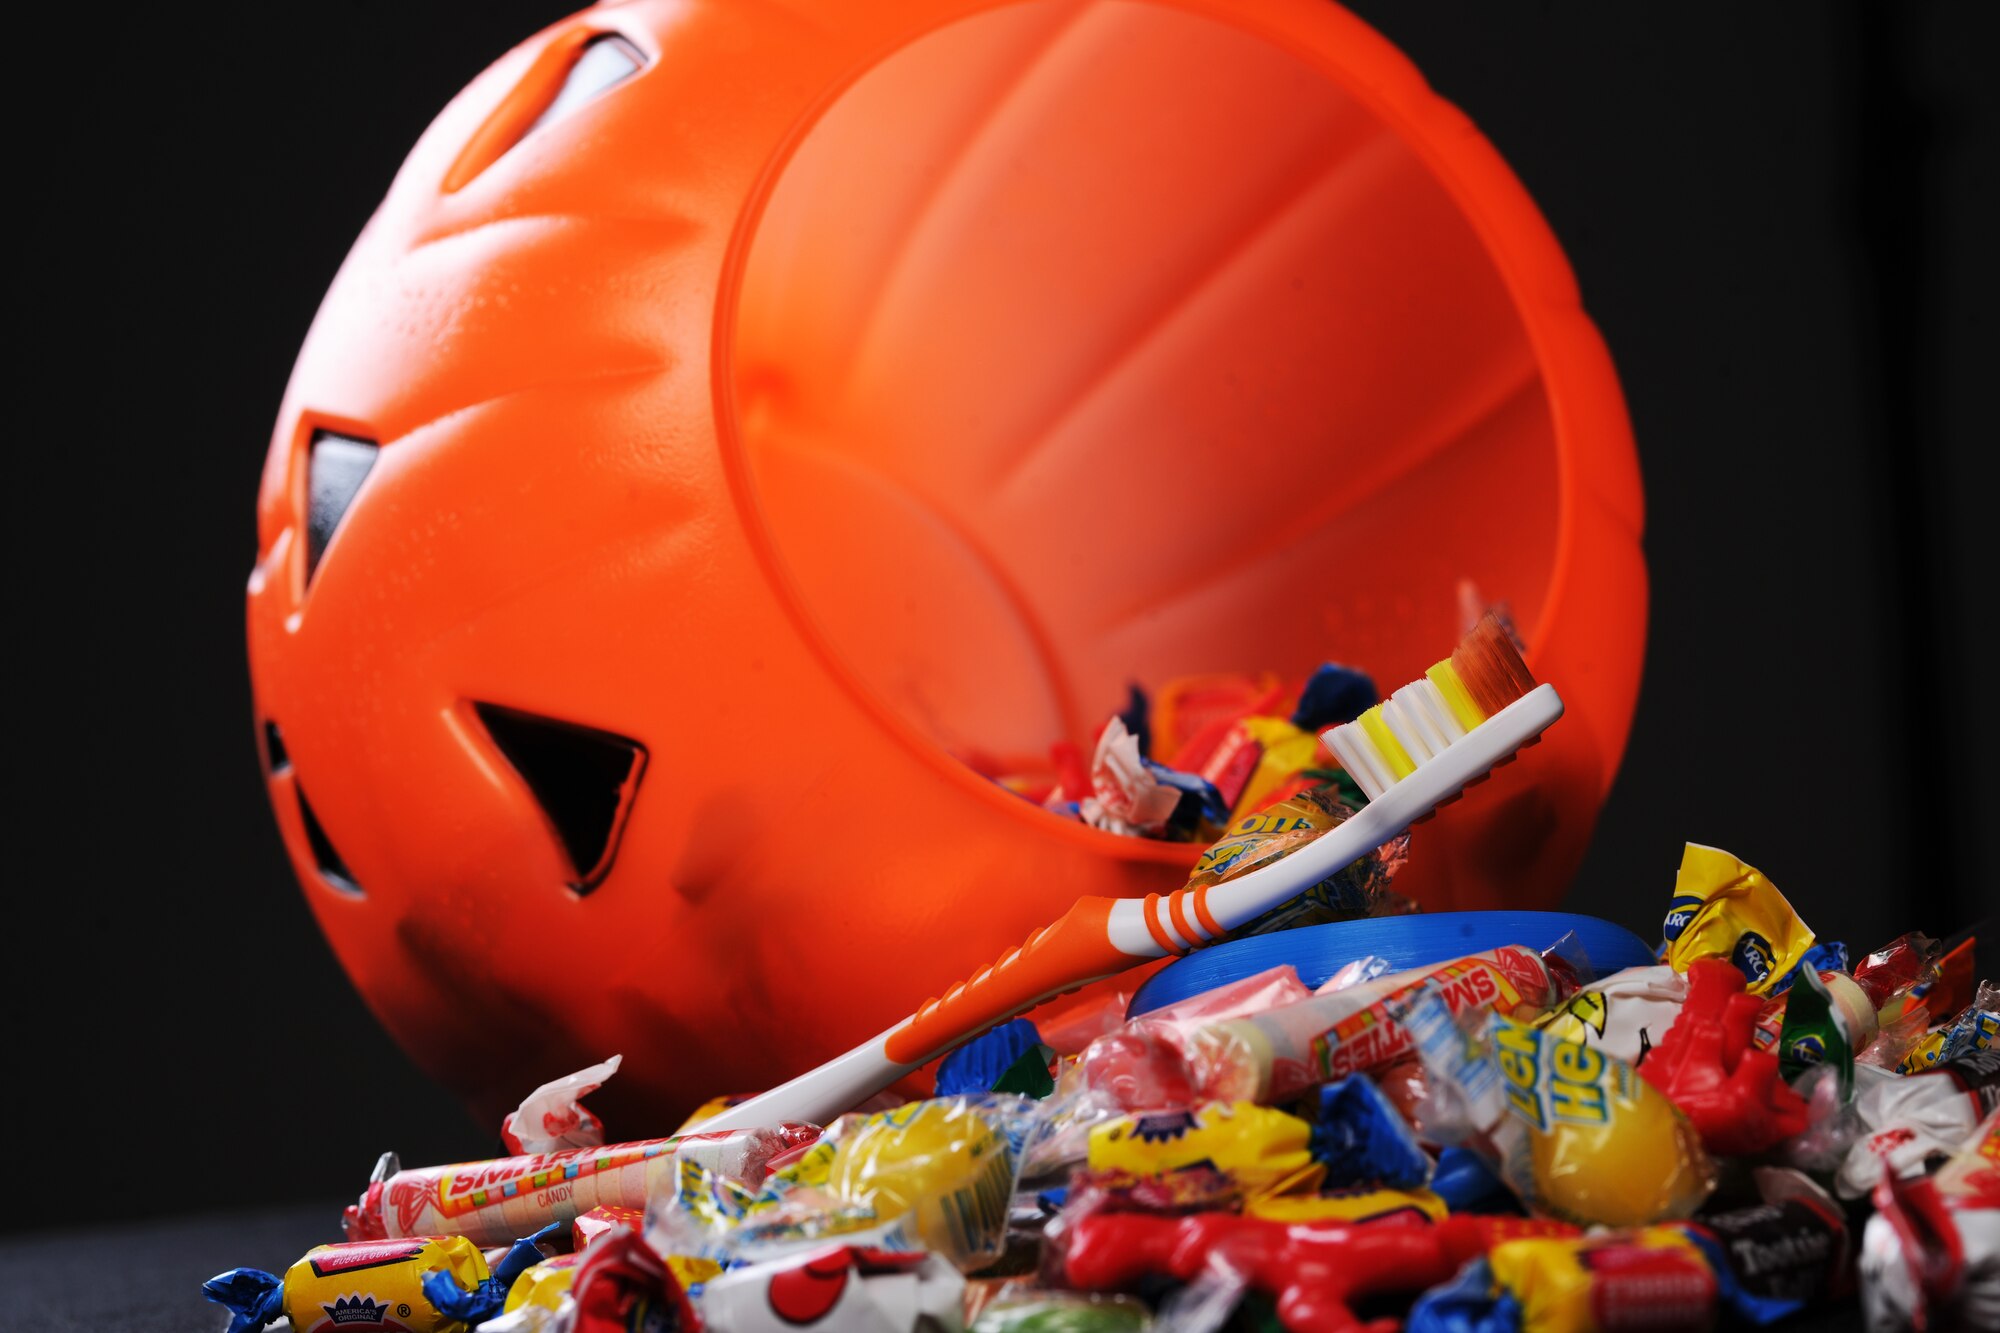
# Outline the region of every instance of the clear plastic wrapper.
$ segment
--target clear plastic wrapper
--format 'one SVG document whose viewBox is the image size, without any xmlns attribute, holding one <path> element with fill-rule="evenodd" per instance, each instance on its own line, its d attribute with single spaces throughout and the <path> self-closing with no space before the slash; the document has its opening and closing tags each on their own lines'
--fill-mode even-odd
<svg viewBox="0 0 2000 1333">
<path fill-rule="evenodd" d="M 1975 1052 L 1992 1048 L 2000 1037 L 2000 988 L 1989 982 L 1981 982 L 1971 1005 L 1912 1044 L 1898 1066 L 1903 1073 L 1918 1073 L 1937 1065 Z"/>
<path fill-rule="evenodd" d="M 1191 1035 L 1210 1022 L 1238 1017 L 1311 996 L 1291 966 L 1279 966 L 1148 1013 L 1093 1040 L 1059 1082 L 1032 1139 L 1023 1174 L 1033 1179 L 1085 1159 L 1092 1128 L 1124 1114 L 1185 1109 L 1201 1100 L 1185 1050 Z"/>
<path fill-rule="evenodd" d="M 1168 1032 L 1183 1040 L 1207 1024 L 1241 1017 L 1304 1000 L 1315 993 L 1299 977 L 1295 967 L 1285 963 L 1150 1012 L 1131 1021 L 1133 1029 Z"/>
<path fill-rule="evenodd" d="M 1463 1030 L 1438 990 L 1427 986 L 1402 1002 L 1399 1013 L 1424 1061 L 1431 1086 L 1422 1128 L 1428 1138 L 1478 1149 L 1531 1212 L 1584 1225 L 1631 1226 L 1691 1216 L 1713 1189 L 1716 1174 L 1696 1129 L 1669 1099 L 1622 1062 L 1598 1050 L 1557 1038 L 1529 1025 L 1490 1014 L 1470 1033 Z"/>
<path fill-rule="evenodd" d="M 1091 984 L 1073 996 L 1047 1003 L 1034 1011 L 1033 1020 L 1042 1041 L 1063 1056 L 1079 1055 L 1098 1037 L 1118 1030 L 1124 1026 L 1136 987 L 1122 978 Z"/>
<path fill-rule="evenodd" d="M 1083 1053 L 1078 1069 L 1083 1088 L 1107 1107 L 1122 1111 L 1158 1110 L 1191 1105 L 1196 1099 L 1194 1076 L 1185 1054 L 1192 1035 L 1210 1023 L 1241 1017 L 1308 998 L 1313 993 L 1300 981 L 1294 968 L 1286 965 L 1261 972 L 1149 1013 L 1094 1041 Z"/>
<path fill-rule="evenodd" d="M 1887 1010 L 1899 1001 L 1915 994 L 1920 1000 L 1922 991 L 1938 976 L 1938 963 L 1941 953 L 1936 941 L 1929 936 L 1913 932 L 1899 937 L 1855 962 L 1849 972 L 1879 1011 Z"/>
<path fill-rule="evenodd" d="M 1193 1278 L 1170 1292 L 1161 1302 L 1154 1333 L 1219 1333 L 1231 1320 L 1249 1289 L 1248 1280 L 1242 1272 L 1224 1259 L 1211 1263 Z"/>
<path fill-rule="evenodd" d="M 868 1115 L 848 1115 L 834 1122 L 812 1146 L 776 1167 L 754 1188 L 685 1159 L 657 1189 L 648 1216 L 648 1235 L 661 1251 L 754 1263 L 787 1257 L 807 1248 L 832 1243 L 891 1251 L 931 1250 L 968 1271 L 996 1258 L 1004 1250 L 1009 1208 L 1026 1139 L 1035 1118 L 1037 1102 L 1013 1094 L 988 1094 L 927 1100 Z"/>
</svg>

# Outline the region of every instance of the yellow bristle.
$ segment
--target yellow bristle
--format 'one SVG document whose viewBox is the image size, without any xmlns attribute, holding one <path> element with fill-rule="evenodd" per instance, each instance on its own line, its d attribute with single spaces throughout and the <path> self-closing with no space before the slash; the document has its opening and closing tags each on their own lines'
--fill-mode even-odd
<svg viewBox="0 0 2000 1333">
<path fill-rule="evenodd" d="M 1429 680 L 1438 688 L 1459 724 L 1468 732 L 1480 725 L 1487 715 L 1474 701 L 1458 673 L 1449 660 L 1444 660 L 1429 668 L 1426 674 Z"/>
<path fill-rule="evenodd" d="M 1416 765 L 1383 720 L 1381 714 L 1381 705 L 1377 704 L 1364 711 L 1356 720 L 1391 773 L 1393 780 L 1399 781 L 1415 771 Z"/>
</svg>

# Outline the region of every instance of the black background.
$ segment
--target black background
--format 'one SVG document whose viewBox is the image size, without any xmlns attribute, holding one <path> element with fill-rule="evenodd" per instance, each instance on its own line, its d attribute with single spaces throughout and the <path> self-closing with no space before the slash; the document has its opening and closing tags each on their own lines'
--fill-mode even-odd
<svg viewBox="0 0 2000 1333">
<path fill-rule="evenodd" d="M 241 626 L 258 472 L 288 368 L 334 269 L 424 124 L 471 75 L 565 6 L 486 2 L 126 7 L 16 41 L 18 68 L 57 80 L 13 126 L 16 207 L 40 237 L 14 259 L 28 292 L 8 457 L 9 888 L 19 907 L 8 953 L 7 1141 L 46 1180 L 0 1226 L 29 1227 L 352 1195 L 384 1146 L 417 1163 L 485 1154 L 494 1139 L 417 1074 L 379 1030 L 321 942 L 281 853 L 255 761 Z M 1996 861 L 1983 829 L 1997 796 L 1989 644 L 1991 391 L 1995 378 L 1993 29 L 1981 6 L 1538 5 L 1369 0 L 1357 6 L 1479 124 L 1523 178 L 1565 246 L 1623 376 L 1644 462 L 1654 599 L 1647 679 L 1623 773 L 1571 902 L 1654 935 L 1683 839 L 1722 844 L 1767 870 L 1823 935 L 1867 946 L 1913 926 L 1943 934 L 1992 908 Z"/>
</svg>

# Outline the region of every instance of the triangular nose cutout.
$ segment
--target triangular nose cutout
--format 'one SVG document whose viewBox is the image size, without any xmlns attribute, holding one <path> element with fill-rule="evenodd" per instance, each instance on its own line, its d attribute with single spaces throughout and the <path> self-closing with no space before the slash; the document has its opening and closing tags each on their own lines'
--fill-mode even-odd
<svg viewBox="0 0 2000 1333">
<path fill-rule="evenodd" d="M 607 732 L 484 703 L 474 703 L 474 710 L 497 746 L 528 787 L 554 831 L 575 872 L 569 887 L 582 894 L 591 890 L 607 875 L 646 761 L 646 749 L 639 743 Z"/>
<path fill-rule="evenodd" d="M 308 502 L 306 554 L 306 578 L 310 581 L 325 551 L 379 455 L 379 446 L 372 442 L 319 430 L 310 440 L 308 466 Z"/>
</svg>

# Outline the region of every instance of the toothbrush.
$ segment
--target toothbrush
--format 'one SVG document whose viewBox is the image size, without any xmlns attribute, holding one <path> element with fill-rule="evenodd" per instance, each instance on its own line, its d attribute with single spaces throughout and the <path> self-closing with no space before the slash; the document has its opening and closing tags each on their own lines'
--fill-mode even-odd
<svg viewBox="0 0 2000 1333">
<path fill-rule="evenodd" d="M 1352 721 L 1324 730 L 1321 739 L 1370 800 L 1360 811 L 1291 855 L 1231 880 L 1138 899 L 1091 896 L 1080 899 L 1060 918 L 884 1033 L 790 1081 L 724 1111 L 698 1127 L 703 1133 L 801 1121 L 821 1124 L 964 1041 L 1044 1001 L 1144 962 L 1197 949 L 1292 898 L 1426 818 L 1538 738 L 1564 711 L 1553 685 L 1535 683 L 1506 629 L 1489 613 L 1446 660 Z"/>
</svg>

